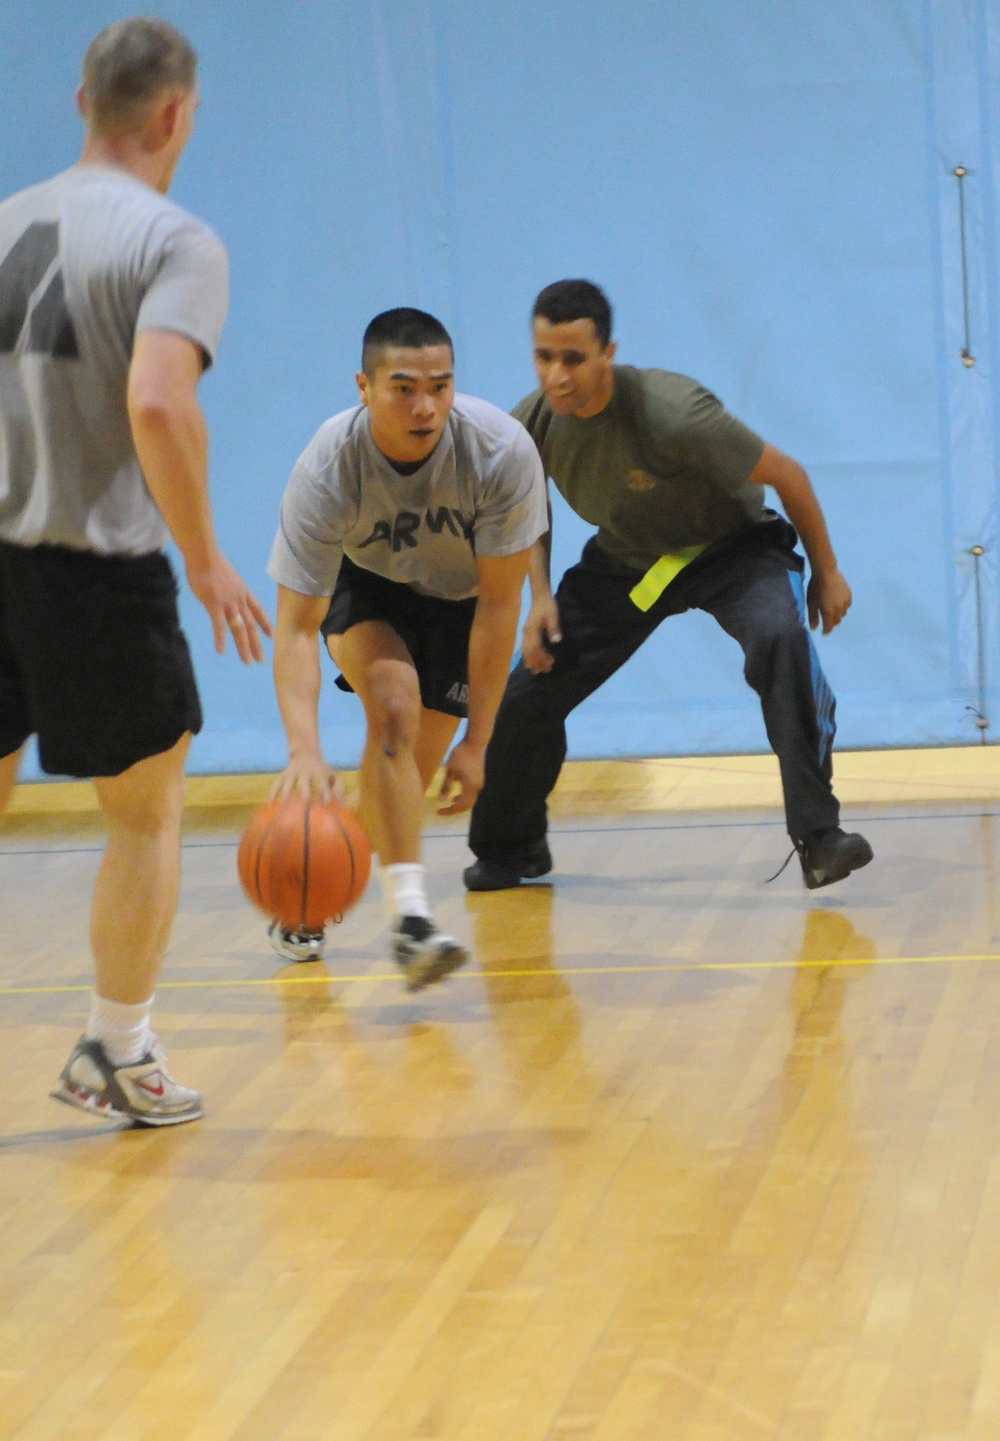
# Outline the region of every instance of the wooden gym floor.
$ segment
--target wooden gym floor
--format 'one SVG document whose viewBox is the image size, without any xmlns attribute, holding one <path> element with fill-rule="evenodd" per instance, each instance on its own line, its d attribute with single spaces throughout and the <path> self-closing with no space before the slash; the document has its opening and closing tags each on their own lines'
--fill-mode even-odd
<svg viewBox="0 0 1000 1441">
<path fill-rule="evenodd" d="M 466 898 L 464 826 L 436 824 L 425 850 L 439 920 L 474 942 L 476 962 L 440 988 L 408 999 L 386 959 L 383 914 L 375 885 L 335 934 L 325 965 L 280 967 L 234 881 L 235 835 L 263 780 L 192 783 L 181 908 L 158 999 L 157 1024 L 181 1078 L 206 1092 L 206 1120 L 162 1133 L 117 1129 L 55 1105 L 45 1094 L 84 1022 L 90 974 L 82 937 L 100 840 L 82 790 L 24 786 L 0 835 L 0 1026 L 0 1438 L 4 1441 L 797 1441 L 996 1441 L 1000 1433 L 1000 945 L 997 751 L 973 750 L 838 757 L 845 818 L 873 840 L 876 862 L 838 887 L 806 893 L 796 863 L 765 885 L 788 851 L 769 758 L 571 766 L 554 817 L 555 885 Z"/>
</svg>

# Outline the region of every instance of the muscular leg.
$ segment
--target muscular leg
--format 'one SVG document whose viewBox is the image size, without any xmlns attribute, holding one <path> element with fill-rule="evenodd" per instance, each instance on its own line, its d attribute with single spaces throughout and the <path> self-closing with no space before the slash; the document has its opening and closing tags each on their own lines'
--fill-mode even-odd
<svg viewBox="0 0 1000 1441">
<path fill-rule="evenodd" d="M 382 864 L 382 877 L 393 922 L 392 954 L 406 977 L 407 990 L 416 991 L 443 978 L 467 961 L 469 952 L 454 939 L 437 929 L 430 915 L 420 857 L 424 795 L 456 729 L 457 719 L 422 707 L 418 675 L 408 648 L 391 625 L 381 621 L 363 621 L 341 635 L 327 638 L 331 655 L 365 707 L 367 722 L 366 743 L 360 770 L 361 815 Z"/>
<path fill-rule="evenodd" d="M 105 999 L 133 1005 L 149 1000 L 166 948 L 177 902 L 180 870 L 180 838 L 183 803 L 183 768 L 191 737 L 187 733 L 169 751 L 144 759 L 116 777 L 96 778 L 94 783 L 108 826 L 108 841 L 95 885 L 91 917 L 91 941 L 96 967 L 96 991 Z"/>
<path fill-rule="evenodd" d="M 425 795 L 445 757 L 459 723 L 458 718 L 442 712 L 422 708 L 421 712 L 415 757 Z"/>
<path fill-rule="evenodd" d="M 177 904 L 180 862 L 180 829 L 183 800 L 183 767 L 191 737 L 187 733 L 170 751 L 143 760 L 116 777 L 95 779 L 95 786 L 108 826 L 108 840 L 95 885 L 91 917 L 91 941 L 96 967 L 96 990 L 103 998 L 127 1004 L 138 1004 L 151 998 Z M 20 751 L 0 759 L 0 814 L 6 806 L 15 781 Z"/>
<path fill-rule="evenodd" d="M 424 794 L 456 729 L 457 719 L 422 708 L 416 670 L 406 645 L 392 627 L 382 621 L 366 621 L 328 639 L 328 647 L 336 664 L 361 700 L 366 712 L 367 736 L 360 769 L 361 815 L 383 865 L 419 862 Z"/>
<path fill-rule="evenodd" d="M 188 732 L 168 751 L 140 761 L 118 776 L 94 779 L 108 827 L 108 841 L 95 886 L 91 917 L 91 942 L 95 960 L 95 988 L 86 1032 L 77 1043 L 51 1093 L 56 1099 L 92 1112 L 126 1118 L 151 1127 L 195 1121 L 203 1114 L 200 1093 L 178 1084 L 168 1072 L 166 1057 L 149 1026 L 152 995 L 176 908 L 180 863 L 180 832 L 183 803 L 183 767 L 190 740 Z"/>
</svg>

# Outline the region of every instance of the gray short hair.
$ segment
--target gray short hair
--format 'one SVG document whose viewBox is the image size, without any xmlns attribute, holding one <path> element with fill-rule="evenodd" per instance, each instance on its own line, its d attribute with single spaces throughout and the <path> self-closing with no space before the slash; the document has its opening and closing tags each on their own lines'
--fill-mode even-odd
<svg viewBox="0 0 1000 1441">
<path fill-rule="evenodd" d="M 98 34 L 90 44 L 84 56 L 82 81 L 89 119 L 96 129 L 106 131 L 128 129 L 140 122 L 146 106 L 167 89 L 192 90 L 196 83 L 197 55 L 189 41 L 169 23 L 157 17 L 135 16 L 117 21 Z"/>
</svg>

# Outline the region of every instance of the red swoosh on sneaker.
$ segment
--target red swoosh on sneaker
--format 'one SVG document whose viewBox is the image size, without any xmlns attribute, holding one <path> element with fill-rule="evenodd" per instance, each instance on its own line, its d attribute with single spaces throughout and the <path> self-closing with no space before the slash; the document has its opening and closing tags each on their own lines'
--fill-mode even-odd
<svg viewBox="0 0 1000 1441">
<path fill-rule="evenodd" d="M 151 1082 L 143 1080 L 136 1081 L 136 1084 L 143 1090 L 156 1097 L 162 1097 L 165 1093 L 165 1088 L 162 1078 L 158 1078 L 155 1087 Z"/>
</svg>

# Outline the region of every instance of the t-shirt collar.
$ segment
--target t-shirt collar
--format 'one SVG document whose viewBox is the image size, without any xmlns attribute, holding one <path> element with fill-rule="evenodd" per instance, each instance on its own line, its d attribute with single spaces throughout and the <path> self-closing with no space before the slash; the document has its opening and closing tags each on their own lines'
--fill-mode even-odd
<svg viewBox="0 0 1000 1441">
<path fill-rule="evenodd" d="M 593 429 L 601 428 L 613 422 L 620 416 L 622 408 L 621 392 L 622 388 L 622 380 L 619 367 L 613 367 L 614 385 L 609 402 L 597 414 L 587 417 L 580 417 L 573 414 L 556 418 L 570 423 L 575 426 L 586 427 Z"/>
<path fill-rule="evenodd" d="M 416 477 L 426 475 L 428 467 L 433 467 L 446 452 L 451 430 L 451 419 L 450 415 L 435 447 L 419 466 L 405 475 L 397 470 L 390 459 L 381 450 L 375 442 L 372 434 L 370 413 L 364 405 L 362 422 L 369 450 L 375 457 L 384 476 L 390 477 L 395 481 L 411 480 Z"/>
</svg>

